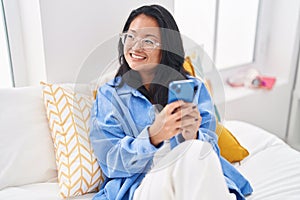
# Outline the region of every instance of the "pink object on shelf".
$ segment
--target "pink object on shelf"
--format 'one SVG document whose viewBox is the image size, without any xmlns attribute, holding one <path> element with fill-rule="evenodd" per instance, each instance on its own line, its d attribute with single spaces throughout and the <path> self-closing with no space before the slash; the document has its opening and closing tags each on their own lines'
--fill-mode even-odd
<svg viewBox="0 0 300 200">
<path fill-rule="evenodd" d="M 241 71 L 230 77 L 225 81 L 231 86 L 234 87 L 244 87 L 255 88 L 272 89 L 276 81 L 276 78 L 274 77 L 270 77 L 261 75 L 258 70 L 254 68 L 251 68 L 246 71 L 241 72 Z"/>
<path fill-rule="evenodd" d="M 277 78 L 273 77 L 259 76 L 259 77 L 261 81 L 261 86 L 259 87 L 267 89 L 272 89 L 276 81 L 276 79 Z"/>
</svg>

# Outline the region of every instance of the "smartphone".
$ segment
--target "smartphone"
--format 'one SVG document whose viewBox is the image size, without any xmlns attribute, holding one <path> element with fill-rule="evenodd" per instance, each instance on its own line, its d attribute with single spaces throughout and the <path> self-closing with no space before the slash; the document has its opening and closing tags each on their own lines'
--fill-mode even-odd
<svg viewBox="0 0 300 200">
<path fill-rule="evenodd" d="M 168 103 L 171 103 L 178 100 L 182 100 L 186 102 L 191 102 L 193 101 L 194 93 L 194 81 L 192 80 L 180 80 L 178 81 L 173 81 L 169 84 Z"/>
</svg>

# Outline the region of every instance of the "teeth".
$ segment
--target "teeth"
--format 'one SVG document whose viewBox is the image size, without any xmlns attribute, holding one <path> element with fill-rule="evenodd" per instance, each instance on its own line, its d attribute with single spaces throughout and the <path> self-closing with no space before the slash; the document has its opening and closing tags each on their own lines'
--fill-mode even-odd
<svg viewBox="0 0 300 200">
<path fill-rule="evenodd" d="M 144 57 L 133 54 L 132 53 L 132 57 L 136 59 L 144 59 Z"/>
</svg>

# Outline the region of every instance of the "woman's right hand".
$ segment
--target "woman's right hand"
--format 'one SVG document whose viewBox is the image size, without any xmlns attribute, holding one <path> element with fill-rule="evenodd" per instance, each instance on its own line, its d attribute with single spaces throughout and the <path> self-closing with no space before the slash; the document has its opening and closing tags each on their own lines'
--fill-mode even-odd
<svg viewBox="0 0 300 200">
<path fill-rule="evenodd" d="M 159 144 L 165 140 L 170 139 L 182 131 L 182 119 L 186 116 L 187 116 L 192 112 L 195 107 L 193 104 L 189 103 L 184 103 L 186 102 L 180 100 L 166 105 L 162 111 L 157 115 L 153 123 L 149 128 L 150 142 L 155 146 L 159 145 Z"/>
</svg>

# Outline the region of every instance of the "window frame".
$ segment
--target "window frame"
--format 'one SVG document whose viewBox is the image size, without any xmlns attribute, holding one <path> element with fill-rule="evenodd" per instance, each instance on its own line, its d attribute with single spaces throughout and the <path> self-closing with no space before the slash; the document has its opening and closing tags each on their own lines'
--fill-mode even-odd
<svg viewBox="0 0 300 200">
<path fill-rule="evenodd" d="M 225 71 L 230 71 L 236 68 L 242 68 L 255 65 L 256 58 L 255 57 L 257 53 L 256 54 L 257 46 L 257 38 L 260 18 L 261 14 L 260 15 L 261 9 L 261 5 L 262 1 L 258 0 L 258 4 L 256 20 L 254 26 L 255 26 L 254 35 L 254 40 L 249 42 L 253 42 L 252 51 L 252 56 L 251 54 L 252 59 L 248 62 L 242 62 L 238 64 L 224 67 L 219 67 L 216 65 L 218 42 L 219 16 L 220 0 L 215 0 L 214 5 L 215 5 L 214 12 L 214 19 L 215 20 L 209 19 L 213 21 L 214 25 L 213 28 L 214 26 L 212 41 L 209 41 L 209 43 L 212 43 L 212 51 L 211 53 L 207 52 L 209 54 L 211 54 L 211 59 L 218 70 L 222 72 Z M 180 21 L 180 14 L 177 15 L 176 11 L 179 6 L 180 8 L 180 4 L 178 5 L 177 5 L 175 0 L 174 11 L 174 15 L 176 19 L 178 17 L 177 21 Z M 182 14 L 182 10 L 177 12 Z M 205 49 L 205 44 L 201 44 Z M 179 23 L 179 28 L 181 27 Z M 209 8 L 212 9 L 214 8 Z"/>
<path fill-rule="evenodd" d="M 1 88 L 6 87 L 15 87 L 14 73 L 13 69 L 12 64 L 11 50 L 8 35 L 8 31 L 7 27 L 6 14 L 5 12 L 3 0 L 1 0 L 0 3 L 0 26 L 2 34 L 0 36 L 1 36 L 0 43 L 0 51 L 2 51 L 3 58 L 1 58 L 1 66 L 7 68 L 2 71 L 6 71 L 4 75 L 4 76 L 8 76 L 8 77 L 1 79 L 3 80 L 7 79 L 5 83 L 5 85 L 0 85 Z"/>
</svg>

